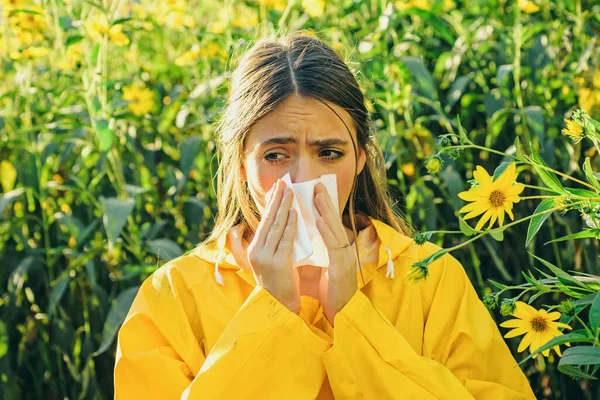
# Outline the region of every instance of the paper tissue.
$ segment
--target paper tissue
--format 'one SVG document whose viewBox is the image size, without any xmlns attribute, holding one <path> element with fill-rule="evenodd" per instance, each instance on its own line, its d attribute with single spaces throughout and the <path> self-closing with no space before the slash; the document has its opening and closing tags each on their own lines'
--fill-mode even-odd
<svg viewBox="0 0 600 400">
<path fill-rule="evenodd" d="M 299 183 L 292 183 L 290 177 L 289 172 L 281 178 L 294 193 L 293 203 L 291 207 L 297 211 L 298 219 L 296 237 L 294 244 L 293 266 L 310 265 L 327 268 L 329 265 L 329 260 L 328 251 L 316 225 L 316 220 L 320 215 L 314 203 L 314 188 L 317 183 L 323 183 L 333 203 L 337 215 L 339 215 L 339 211 L 336 174 L 327 174 L 313 180 Z M 275 184 L 266 194 L 268 199 L 275 187 Z"/>
</svg>

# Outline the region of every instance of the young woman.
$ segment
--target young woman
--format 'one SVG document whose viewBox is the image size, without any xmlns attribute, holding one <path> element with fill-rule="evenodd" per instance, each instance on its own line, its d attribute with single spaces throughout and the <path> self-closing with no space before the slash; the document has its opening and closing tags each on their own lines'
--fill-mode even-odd
<svg viewBox="0 0 600 400">
<path fill-rule="evenodd" d="M 449 254 L 432 263 L 426 280 L 412 284 L 403 279 L 412 264 L 439 249 L 431 243 L 415 244 L 403 219 L 392 211 L 382 154 L 376 142 L 360 88 L 351 71 L 329 46 L 314 37 L 297 34 L 278 39 L 262 39 L 246 52 L 234 74 L 228 106 L 218 127 L 218 146 L 221 156 L 218 174 L 218 214 L 213 234 L 192 252 L 165 264 L 144 282 L 119 333 L 115 370 L 115 399 L 534 399 L 532 390 L 458 261 Z M 336 174 L 339 214 L 322 184 L 315 187 L 314 201 L 320 215 L 317 225 L 329 255 L 328 269 L 309 265 L 291 266 L 298 215 L 291 207 L 293 194 L 279 178 L 289 173 L 293 183 L 308 181 L 326 174 Z M 274 186 L 270 199 L 264 196 Z"/>
</svg>

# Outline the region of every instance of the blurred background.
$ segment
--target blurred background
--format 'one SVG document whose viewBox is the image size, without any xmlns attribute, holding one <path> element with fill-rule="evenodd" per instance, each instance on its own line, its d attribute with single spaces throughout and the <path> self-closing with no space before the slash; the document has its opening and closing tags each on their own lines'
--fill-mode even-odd
<svg viewBox="0 0 600 400">
<path fill-rule="evenodd" d="M 580 107 L 600 119 L 600 5 L 597 0 L 420 0 L 380 1 L 264 0 L 238 1 L 194 0 L 86 1 L 64 0 L 0 0 L 0 399 L 107 399 L 113 396 L 112 379 L 116 333 L 140 285 L 157 267 L 197 245 L 211 230 L 216 209 L 214 176 L 218 164 L 213 137 L 216 122 L 228 98 L 228 79 L 238 56 L 263 34 L 302 31 L 327 41 L 346 61 L 360 83 L 383 150 L 397 208 L 418 231 L 459 230 L 456 213 L 463 203 L 456 194 L 466 189 L 476 164 L 491 172 L 503 159 L 487 152 L 465 151 L 455 160 L 447 157 L 439 174 L 428 174 L 424 160 L 436 151 L 437 136 L 457 131 L 457 116 L 471 141 L 513 154 L 515 137 L 535 147 L 550 166 L 571 175 L 586 155 L 598 172 L 600 157 L 590 142 L 573 143 L 560 132 L 573 110 Z M 480 297 L 491 291 L 489 279 L 508 284 L 523 283 L 521 272 L 538 267 L 524 246 L 526 227 L 520 225 L 498 243 L 488 236 L 454 254 L 464 265 Z M 591 239 L 542 245 L 546 242 L 582 228 L 579 216 L 554 214 L 529 247 L 560 267 L 599 275 L 598 242 Z M 597 381 L 572 379 L 557 370 L 555 354 L 522 364 L 538 399 L 600 399 Z M 537 203 L 527 199 L 515 205 L 515 218 L 532 213 Z M 465 240 L 459 236 L 433 235 L 430 240 L 447 247 Z M 525 358 L 516 352 L 517 338 L 506 340 L 518 361 Z M 536 176 L 522 174 L 519 181 L 537 185 Z M 548 294 L 535 304 L 559 301 Z M 499 323 L 503 318 L 496 309 L 493 315 Z"/>
</svg>

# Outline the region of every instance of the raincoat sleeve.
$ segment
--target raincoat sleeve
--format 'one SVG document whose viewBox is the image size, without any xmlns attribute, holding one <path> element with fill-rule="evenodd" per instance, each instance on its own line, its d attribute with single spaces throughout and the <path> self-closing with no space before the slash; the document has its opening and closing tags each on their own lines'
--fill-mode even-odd
<svg viewBox="0 0 600 400">
<path fill-rule="evenodd" d="M 188 288 L 177 269 L 162 267 L 143 283 L 119 332 L 114 374 L 115 382 L 115 400 L 132 399 L 279 399 L 286 392 L 290 399 L 316 398 L 325 377 L 322 354 L 331 344 L 313 333 L 298 315 L 290 311 L 266 290 L 258 285 L 239 309 L 207 355 L 204 350 L 203 329 L 193 295 L 194 290 L 202 290 L 202 283 Z"/>
<path fill-rule="evenodd" d="M 415 351 L 395 326 L 375 307 L 367 296 L 359 289 L 349 302 L 335 315 L 333 333 L 334 345 L 324 353 L 324 362 L 329 380 L 336 399 L 374 398 L 381 399 L 488 399 L 492 400 L 515 399 L 535 399 L 527 379 L 514 359 L 500 334 L 494 321 L 474 290 L 461 264 L 450 255 L 446 255 L 429 266 L 430 273 L 425 282 L 421 282 L 423 300 L 426 304 L 422 356 Z"/>
</svg>

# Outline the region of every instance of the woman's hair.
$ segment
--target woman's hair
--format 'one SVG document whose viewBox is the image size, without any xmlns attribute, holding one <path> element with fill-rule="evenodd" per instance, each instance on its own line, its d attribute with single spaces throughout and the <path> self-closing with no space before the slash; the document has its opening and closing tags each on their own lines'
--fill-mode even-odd
<svg viewBox="0 0 600 400">
<path fill-rule="evenodd" d="M 217 126 L 216 141 L 220 159 L 217 174 L 217 200 L 218 210 L 213 232 L 205 239 L 204 244 L 212 243 L 236 225 L 243 224 L 243 228 L 255 232 L 260 222 L 261 215 L 241 175 L 244 158 L 244 143 L 251 126 L 274 109 L 291 95 L 301 95 L 319 100 L 335 112 L 323 99 L 346 110 L 352 117 L 356 130 L 358 145 L 366 152 L 366 163 L 360 174 L 355 176 L 349 200 L 343 214 L 343 221 L 349 220 L 356 238 L 356 211 L 380 220 L 406 235 L 410 235 L 410 229 L 402 216 L 394 212 L 387 182 L 385 164 L 359 85 L 351 71 L 334 50 L 318 38 L 300 33 L 294 33 L 278 38 L 272 36 L 260 38 L 243 56 L 233 74 L 227 106 Z M 358 148 L 349 130 L 352 139 L 356 161 L 358 161 Z"/>
</svg>

